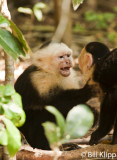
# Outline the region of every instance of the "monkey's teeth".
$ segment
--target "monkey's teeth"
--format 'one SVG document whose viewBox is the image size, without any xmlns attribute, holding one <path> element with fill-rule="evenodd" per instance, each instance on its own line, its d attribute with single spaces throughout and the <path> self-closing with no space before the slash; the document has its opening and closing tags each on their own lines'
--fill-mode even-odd
<svg viewBox="0 0 117 160">
<path fill-rule="evenodd" d="M 65 67 L 60 69 L 64 71 L 65 70 L 69 70 L 71 68 L 69 67 Z"/>
</svg>

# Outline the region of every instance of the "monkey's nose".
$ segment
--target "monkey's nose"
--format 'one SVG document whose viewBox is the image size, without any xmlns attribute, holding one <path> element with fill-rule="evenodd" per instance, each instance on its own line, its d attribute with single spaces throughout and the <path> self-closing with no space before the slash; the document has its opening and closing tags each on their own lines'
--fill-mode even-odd
<svg viewBox="0 0 117 160">
<path fill-rule="evenodd" d="M 66 64 L 70 64 L 70 61 L 68 60 L 66 60 Z"/>
</svg>

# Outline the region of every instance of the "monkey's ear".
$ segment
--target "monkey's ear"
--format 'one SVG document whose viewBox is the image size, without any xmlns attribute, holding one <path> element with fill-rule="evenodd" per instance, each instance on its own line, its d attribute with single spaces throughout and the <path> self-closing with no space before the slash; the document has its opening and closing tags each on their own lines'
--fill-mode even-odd
<svg viewBox="0 0 117 160">
<path fill-rule="evenodd" d="M 93 58 L 91 54 L 87 52 L 86 57 L 86 61 L 87 67 L 89 70 L 92 66 L 93 62 Z"/>
</svg>

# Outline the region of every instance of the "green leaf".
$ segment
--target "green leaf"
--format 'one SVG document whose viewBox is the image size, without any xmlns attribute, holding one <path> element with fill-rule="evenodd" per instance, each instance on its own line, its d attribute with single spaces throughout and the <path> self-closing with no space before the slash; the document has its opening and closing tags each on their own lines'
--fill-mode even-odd
<svg viewBox="0 0 117 160">
<path fill-rule="evenodd" d="M 1 85 L 0 86 L 0 96 L 1 98 L 4 94 L 5 86 Z"/>
<path fill-rule="evenodd" d="M 72 0 L 74 10 L 78 10 L 77 9 L 80 5 L 81 4 L 83 3 L 83 0 Z"/>
<path fill-rule="evenodd" d="M 81 104 L 82 105 L 79 105 L 75 107 L 72 108 L 69 112 L 66 119 L 66 126 L 65 131 L 66 139 L 71 139 L 78 138 L 84 136 L 91 127 L 93 123 L 94 118 L 93 114 L 89 108 L 85 105 Z"/>
<path fill-rule="evenodd" d="M 3 107 L 4 106 L 0 105 L 0 115 L 3 115 L 4 113 Z"/>
<path fill-rule="evenodd" d="M 22 101 L 21 96 L 17 93 L 15 92 L 12 96 L 13 102 L 21 108 L 23 108 L 22 105 Z"/>
<path fill-rule="evenodd" d="M 4 29 L 0 28 L 0 44 L 5 51 L 5 52 L 11 56 L 16 60 L 19 55 L 22 54 L 20 55 L 25 55 L 24 51 L 23 51 L 22 47 L 17 38 L 13 36 L 10 32 Z"/>
<path fill-rule="evenodd" d="M 47 106 L 46 109 L 47 110 L 55 116 L 57 124 L 60 128 L 61 134 L 62 135 L 63 135 L 65 126 L 65 120 L 63 116 L 55 107 L 51 106 Z"/>
<path fill-rule="evenodd" d="M 24 111 L 22 109 L 22 113 L 20 115 L 20 120 L 15 124 L 17 127 L 21 127 L 25 122 L 26 118 L 26 115 Z"/>
<path fill-rule="evenodd" d="M 103 14 L 104 18 L 107 22 L 111 21 L 115 18 L 115 14 L 111 13 L 107 13 L 109 12 Z"/>
<path fill-rule="evenodd" d="M 96 21 L 98 16 L 98 15 L 91 11 L 87 11 L 85 14 L 85 19 L 88 21 Z"/>
<path fill-rule="evenodd" d="M 41 2 L 37 3 L 36 3 L 33 8 L 33 9 L 37 8 L 38 9 L 42 9 L 46 8 L 46 4 L 45 4 Z"/>
<path fill-rule="evenodd" d="M 46 8 L 46 4 L 45 4 L 41 2 L 37 3 L 36 3 L 33 8 L 34 15 L 35 15 L 38 21 L 41 21 L 43 16 L 41 9 L 42 9 Z"/>
<path fill-rule="evenodd" d="M 14 94 L 15 92 L 15 91 L 11 84 L 7 84 L 5 87 L 4 92 L 4 96 L 10 96 Z"/>
<path fill-rule="evenodd" d="M 13 35 L 19 40 L 20 44 L 24 50 L 26 52 L 24 53 L 23 51 L 22 55 L 25 55 L 25 53 L 30 53 L 31 54 L 32 53 L 30 48 L 25 39 L 23 35 L 16 25 L 11 21 L 10 22 L 11 27 L 10 25 L 10 27 L 12 30 Z"/>
<path fill-rule="evenodd" d="M 9 96 L 5 97 L 0 98 L 1 103 L 6 104 L 10 102 L 11 101 L 11 97 Z"/>
<path fill-rule="evenodd" d="M 60 128 L 56 126 L 57 125 L 52 122 L 46 122 L 41 125 L 45 128 L 44 129 L 46 137 L 47 138 L 49 143 L 52 148 L 53 148 L 54 145 L 54 147 L 57 146 L 59 145 L 57 144 L 60 140 Z"/>
<path fill-rule="evenodd" d="M 21 146 L 21 136 L 19 131 L 10 120 L 4 117 L 3 116 L 3 120 L 6 126 L 6 131 L 8 139 L 8 142 L 7 149 L 10 155 L 10 156 L 14 156 L 20 148 Z"/>
<path fill-rule="evenodd" d="M 7 145 L 8 143 L 7 135 L 4 124 L 0 123 L 0 144 L 3 145 Z"/>
<path fill-rule="evenodd" d="M 34 9 L 34 14 L 39 22 L 40 21 L 41 21 L 43 16 L 42 13 L 42 11 L 38 9 Z"/>
<path fill-rule="evenodd" d="M 5 24 L 6 28 L 10 27 L 10 21 L 9 23 L 8 19 L 6 19 L 1 13 L 0 16 L 0 27 L 3 27 Z"/>
<path fill-rule="evenodd" d="M 23 7 L 19 7 L 18 9 L 18 13 L 19 12 L 27 14 L 30 14 L 31 16 L 32 12 L 32 9 Z"/>
<path fill-rule="evenodd" d="M 12 33 L 18 41 L 19 42 L 18 47 L 20 43 L 20 46 L 22 46 L 22 52 L 20 54 L 24 56 L 25 56 L 25 53 L 29 53 L 27 52 L 32 53 L 30 48 L 27 43 L 23 35 L 16 25 L 13 23 L 13 21 L 7 19 L 7 18 L 0 14 L 0 18 L 1 24 L 3 19 L 6 23 L 7 21 L 8 27 L 10 27 L 12 29 Z"/>
<path fill-rule="evenodd" d="M 14 126 L 20 127 L 25 121 L 25 114 L 23 110 L 21 110 L 23 109 L 19 107 L 19 106 L 12 102 L 7 103 L 9 104 L 3 104 L 4 115 L 9 119 L 16 125 Z"/>
</svg>

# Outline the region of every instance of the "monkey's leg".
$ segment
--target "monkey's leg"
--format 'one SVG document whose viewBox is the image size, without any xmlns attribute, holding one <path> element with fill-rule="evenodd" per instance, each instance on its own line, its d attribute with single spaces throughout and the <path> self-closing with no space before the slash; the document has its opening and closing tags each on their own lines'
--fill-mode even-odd
<svg viewBox="0 0 117 160">
<path fill-rule="evenodd" d="M 113 107 L 114 105 L 116 109 L 115 113 L 116 111 L 116 116 L 115 114 L 116 118 L 115 116 L 114 130 L 113 137 L 112 144 L 117 144 L 117 89 L 115 89 L 115 91 L 113 93 Z"/>
<path fill-rule="evenodd" d="M 90 142 L 89 143 L 90 145 L 97 144 L 99 140 L 103 137 L 111 130 L 115 120 L 116 114 L 116 109 L 115 105 L 113 105 L 112 99 L 112 95 L 108 94 L 107 94 L 104 99 L 101 106 L 100 119 L 99 125 L 98 129 L 94 132 L 92 133 Z"/>
<path fill-rule="evenodd" d="M 114 128 L 114 132 L 113 137 L 112 144 L 117 144 L 117 112 L 116 114 L 116 118 Z"/>
<path fill-rule="evenodd" d="M 45 136 L 43 126 L 42 128 L 42 123 L 46 121 L 49 121 L 51 117 L 51 115 L 47 113 L 50 113 L 44 110 L 40 111 L 41 110 L 27 110 L 26 113 L 26 122 L 20 129 L 24 135 L 29 144 L 34 148 L 45 149 L 47 150 L 50 149 L 49 144 Z"/>
</svg>

